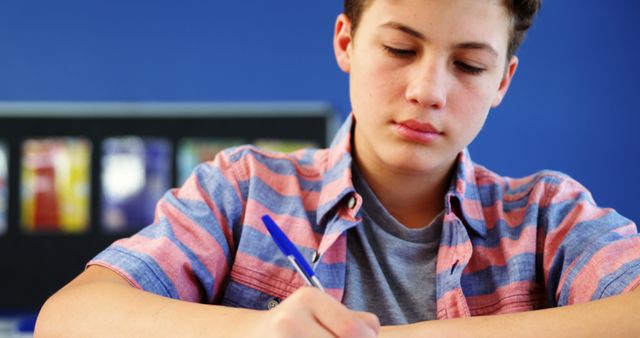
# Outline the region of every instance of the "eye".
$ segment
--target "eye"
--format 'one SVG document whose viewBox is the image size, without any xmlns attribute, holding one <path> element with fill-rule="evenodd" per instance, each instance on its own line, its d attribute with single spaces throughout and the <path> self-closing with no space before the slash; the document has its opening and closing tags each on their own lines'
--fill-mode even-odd
<svg viewBox="0 0 640 338">
<path fill-rule="evenodd" d="M 454 63 L 456 67 L 465 73 L 473 75 L 478 75 L 485 71 L 485 69 L 469 65 L 469 64 L 459 61 L 454 62 Z"/>
<path fill-rule="evenodd" d="M 414 50 L 406 49 L 402 49 L 390 47 L 385 45 L 384 48 L 389 54 L 395 57 L 405 58 L 407 57 L 411 57 L 416 55 L 416 53 Z"/>
</svg>

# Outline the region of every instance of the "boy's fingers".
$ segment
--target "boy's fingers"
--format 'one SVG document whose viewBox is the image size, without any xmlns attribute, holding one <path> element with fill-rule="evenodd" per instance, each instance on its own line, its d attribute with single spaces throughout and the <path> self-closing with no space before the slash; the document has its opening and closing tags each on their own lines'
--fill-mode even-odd
<svg viewBox="0 0 640 338">
<path fill-rule="evenodd" d="M 315 315 L 318 321 L 337 337 L 352 338 L 374 338 L 378 336 L 379 328 L 365 320 L 357 313 L 348 309 L 336 301 L 335 307 L 323 309 L 315 312 Z"/>
<path fill-rule="evenodd" d="M 257 331 L 253 331 L 255 337 L 292 337 L 290 338 L 305 337 L 334 338 L 334 334 L 318 323 L 316 318 L 310 312 L 298 310 L 291 314 L 288 309 L 283 312 L 274 316 L 274 312 L 265 312 L 261 313 L 271 317 L 262 321 L 265 322 L 270 321 L 272 325 L 268 326 L 266 330 L 264 328 L 258 328 Z"/>
<path fill-rule="evenodd" d="M 379 324 L 377 318 L 373 315 L 360 312 L 351 311 L 342 304 L 332 298 L 328 295 L 315 288 L 305 288 L 298 291 L 298 300 L 311 306 L 312 314 L 318 322 L 337 337 L 361 337 L 363 338 L 376 337 L 379 331 Z"/>
<path fill-rule="evenodd" d="M 355 312 L 357 316 L 361 318 L 373 331 L 377 333 L 380 329 L 381 324 L 380 326 L 379 318 L 374 314 L 367 312 Z"/>
</svg>

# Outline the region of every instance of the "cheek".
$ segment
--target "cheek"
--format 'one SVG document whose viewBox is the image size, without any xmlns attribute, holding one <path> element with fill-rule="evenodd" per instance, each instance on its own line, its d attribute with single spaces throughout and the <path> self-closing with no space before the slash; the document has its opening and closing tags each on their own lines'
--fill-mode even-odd
<svg viewBox="0 0 640 338">
<path fill-rule="evenodd" d="M 485 79 L 479 78 L 471 81 L 461 83 L 460 89 L 460 97 L 454 102 L 459 102 L 465 106 L 464 110 L 475 115 L 486 115 L 492 104 L 497 94 L 497 84 L 494 84 L 493 80 L 489 81 Z"/>
<path fill-rule="evenodd" d="M 383 60 L 379 60 L 374 56 L 368 58 L 359 60 L 359 67 L 352 73 L 354 83 L 357 87 L 356 90 L 367 96 L 369 100 L 380 102 L 381 100 L 386 101 L 390 100 L 401 88 L 402 74 L 390 64 Z"/>
<path fill-rule="evenodd" d="M 449 112 L 452 116 L 453 128 L 457 129 L 460 135 L 465 135 L 465 140 L 469 141 L 474 138 L 483 126 L 489 111 L 493 97 L 492 92 L 480 87 L 463 87 L 463 89 L 455 92 L 449 100 Z"/>
</svg>

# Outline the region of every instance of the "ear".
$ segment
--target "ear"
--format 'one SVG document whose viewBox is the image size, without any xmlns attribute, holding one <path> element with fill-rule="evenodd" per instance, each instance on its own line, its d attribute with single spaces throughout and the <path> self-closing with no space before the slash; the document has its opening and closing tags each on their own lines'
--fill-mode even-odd
<svg viewBox="0 0 640 338">
<path fill-rule="evenodd" d="M 334 51 L 337 63 L 341 70 L 347 73 L 350 71 L 350 56 L 352 39 L 351 34 L 351 23 L 348 17 L 343 13 L 338 16 L 336 20 L 333 42 L 334 46 Z"/>
<path fill-rule="evenodd" d="M 507 92 L 512 80 L 517 68 L 519 60 L 514 54 L 509 62 L 508 66 L 504 73 L 503 77 L 500 83 L 496 97 L 495 97 L 491 107 L 494 108 L 498 106 L 502 101 Z"/>
</svg>

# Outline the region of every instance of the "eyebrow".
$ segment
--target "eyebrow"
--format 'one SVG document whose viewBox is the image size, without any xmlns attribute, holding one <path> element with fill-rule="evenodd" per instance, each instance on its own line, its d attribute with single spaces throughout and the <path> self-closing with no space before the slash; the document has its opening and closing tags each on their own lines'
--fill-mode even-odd
<svg viewBox="0 0 640 338">
<path fill-rule="evenodd" d="M 496 56 L 498 56 L 498 52 L 492 47 L 489 44 L 480 42 L 464 42 L 466 43 L 461 43 L 456 45 L 455 48 L 460 49 L 471 49 L 484 50 Z"/>
<path fill-rule="evenodd" d="M 425 41 L 427 40 L 425 36 L 421 33 L 405 25 L 395 22 L 391 21 L 383 24 L 379 27 L 388 28 L 399 30 L 407 34 L 417 38 L 420 40 Z"/>
<path fill-rule="evenodd" d="M 389 28 L 401 31 L 422 41 L 426 41 L 428 40 L 425 35 L 414 29 L 410 27 L 396 22 L 391 21 L 383 24 L 379 27 L 385 28 Z M 484 50 L 498 57 L 498 53 L 490 44 L 481 42 L 464 42 L 455 45 L 454 48 L 459 49 L 465 49 Z"/>
</svg>

